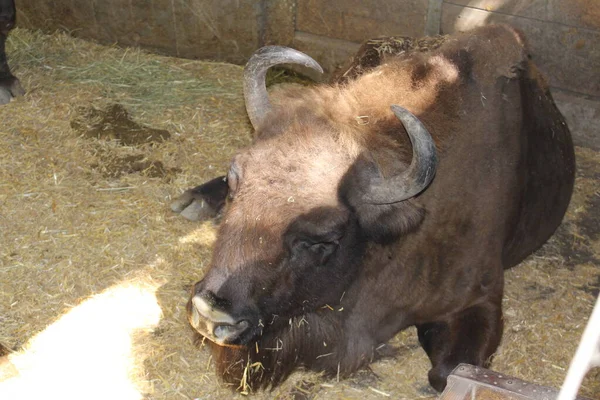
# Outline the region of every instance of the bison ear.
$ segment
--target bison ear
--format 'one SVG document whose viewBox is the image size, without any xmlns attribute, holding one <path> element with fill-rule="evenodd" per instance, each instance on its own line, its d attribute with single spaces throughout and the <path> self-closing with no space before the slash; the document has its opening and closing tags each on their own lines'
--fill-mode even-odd
<svg viewBox="0 0 600 400">
<path fill-rule="evenodd" d="M 359 158 L 345 176 L 340 187 L 340 197 L 353 211 L 365 236 L 371 241 L 382 244 L 391 242 L 399 237 L 416 229 L 424 218 L 425 210 L 413 199 L 383 204 L 376 204 L 364 202 L 365 194 L 370 191 L 370 183 L 381 174 L 375 163 L 363 157 Z"/>
</svg>

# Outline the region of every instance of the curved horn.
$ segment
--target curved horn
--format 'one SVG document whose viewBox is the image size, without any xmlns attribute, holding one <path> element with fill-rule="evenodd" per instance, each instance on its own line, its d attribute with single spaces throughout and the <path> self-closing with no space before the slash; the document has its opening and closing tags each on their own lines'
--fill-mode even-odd
<svg viewBox="0 0 600 400">
<path fill-rule="evenodd" d="M 271 109 L 271 105 L 268 98 L 265 79 L 267 70 L 273 66 L 286 63 L 303 65 L 322 73 L 324 72 L 317 62 L 306 54 L 290 48 L 279 46 L 266 46 L 256 51 L 245 66 L 244 73 L 244 95 L 247 112 L 253 127 L 257 129 L 263 119 Z"/>
<path fill-rule="evenodd" d="M 381 178 L 371 184 L 368 192 L 363 199 L 366 203 L 375 204 L 390 204 L 402 201 L 415 196 L 425 189 L 430 183 L 435 175 L 437 160 L 435 145 L 431 136 L 419 119 L 407 110 L 397 105 L 392 105 L 391 109 L 404 126 L 412 143 L 413 151 L 411 163 L 407 170 L 396 176 L 386 179 Z"/>
</svg>

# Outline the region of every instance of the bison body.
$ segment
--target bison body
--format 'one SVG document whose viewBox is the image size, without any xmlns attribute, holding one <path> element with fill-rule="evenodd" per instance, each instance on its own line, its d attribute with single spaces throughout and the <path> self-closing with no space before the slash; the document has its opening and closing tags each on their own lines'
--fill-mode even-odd
<svg viewBox="0 0 600 400">
<path fill-rule="evenodd" d="M 214 181 L 214 205 L 227 198 L 210 268 L 193 290 L 188 307 L 190 324 L 211 346 L 219 374 L 228 382 L 247 382 L 255 388 L 277 385 L 297 367 L 345 375 L 370 362 L 377 347 L 407 327 L 416 325 L 420 342 L 433 364 L 428 377 L 434 389 L 443 390 L 448 373 L 460 362 L 486 366 L 500 342 L 503 328 L 501 306 L 504 270 L 519 263 L 547 240 L 561 222 L 571 195 L 574 177 L 574 154 L 569 131 L 534 64 L 530 61 L 521 34 L 506 26 L 490 26 L 448 37 L 433 50 L 390 56 L 377 66 L 340 84 L 278 90 L 267 99 L 263 72 L 274 63 L 295 62 L 319 68 L 309 57 L 280 47 L 259 51 L 247 65 L 245 89 L 248 112 L 256 132 L 255 142 L 235 156 L 226 180 Z"/>
<path fill-rule="evenodd" d="M 5 44 L 9 31 L 14 28 L 16 20 L 16 8 L 13 0 L 0 0 L 0 105 L 7 103 L 14 97 L 24 94 L 24 91 L 19 81 L 11 72 L 8 65 L 5 49 Z"/>
</svg>

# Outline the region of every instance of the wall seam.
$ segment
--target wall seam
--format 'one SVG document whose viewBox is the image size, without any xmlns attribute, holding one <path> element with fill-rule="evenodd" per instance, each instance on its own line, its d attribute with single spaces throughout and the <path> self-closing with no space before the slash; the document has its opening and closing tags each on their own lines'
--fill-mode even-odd
<svg viewBox="0 0 600 400">
<path fill-rule="evenodd" d="M 178 40 L 177 19 L 176 14 L 176 9 L 175 0 L 171 0 L 171 8 L 173 24 L 174 41 L 175 49 L 175 53 L 177 57 L 180 57 L 179 45 Z"/>
<path fill-rule="evenodd" d="M 264 46 L 266 42 L 266 29 L 268 14 L 268 9 L 267 0 L 261 0 L 259 4 L 259 9 L 257 15 L 258 43 L 259 48 Z"/>
<path fill-rule="evenodd" d="M 427 36 L 431 36 L 440 34 L 441 28 L 441 23 L 443 0 L 429 0 L 428 5 L 425 24 L 425 29 L 424 34 Z"/>
</svg>

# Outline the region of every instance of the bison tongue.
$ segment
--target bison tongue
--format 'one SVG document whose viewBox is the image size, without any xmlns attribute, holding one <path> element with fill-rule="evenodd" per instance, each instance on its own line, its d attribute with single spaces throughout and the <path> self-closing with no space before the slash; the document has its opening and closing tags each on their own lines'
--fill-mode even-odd
<svg viewBox="0 0 600 400">
<path fill-rule="evenodd" d="M 241 321 L 234 325 L 224 324 L 215 326 L 213 332 L 214 337 L 219 340 L 224 341 L 230 340 L 248 328 L 249 324 L 247 321 Z"/>
</svg>

